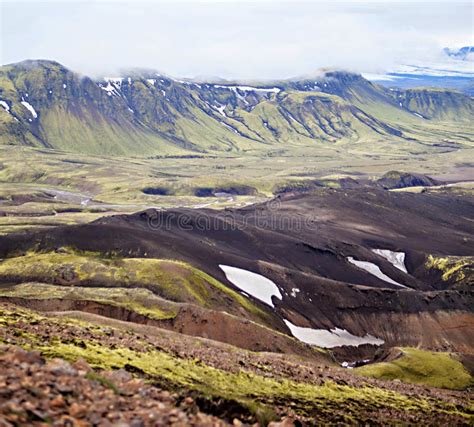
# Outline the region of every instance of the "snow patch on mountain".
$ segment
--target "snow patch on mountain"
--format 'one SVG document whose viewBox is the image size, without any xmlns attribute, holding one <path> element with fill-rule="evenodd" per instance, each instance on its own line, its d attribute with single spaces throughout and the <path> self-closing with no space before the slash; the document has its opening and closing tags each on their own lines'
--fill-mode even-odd
<svg viewBox="0 0 474 427">
<path fill-rule="evenodd" d="M 290 112 L 286 111 L 287 114 L 290 119 L 295 122 L 302 126 L 302 125 Z"/>
<path fill-rule="evenodd" d="M 0 100 L 0 106 L 2 106 L 5 110 L 6 112 L 10 112 L 10 107 L 6 101 Z"/>
<path fill-rule="evenodd" d="M 29 103 L 23 99 L 22 99 L 21 103 L 24 107 L 28 109 L 29 113 L 30 112 L 34 119 L 35 119 L 39 116 L 38 115 L 33 106 Z"/>
<path fill-rule="evenodd" d="M 296 298 L 298 293 L 301 292 L 299 288 L 292 288 L 291 292 L 291 296 L 294 298 Z"/>
<path fill-rule="evenodd" d="M 382 272 L 378 266 L 371 262 L 355 260 L 353 257 L 348 257 L 347 260 L 351 263 L 371 274 L 384 281 L 403 288 L 407 288 L 407 287 L 397 282 L 386 275 Z"/>
<path fill-rule="evenodd" d="M 272 299 L 273 296 L 281 300 L 282 300 L 282 295 L 279 289 L 275 283 L 269 279 L 259 274 L 243 269 L 225 265 L 218 265 L 224 272 L 228 280 L 234 285 L 243 291 L 261 301 L 273 307 L 274 307 Z"/>
<path fill-rule="evenodd" d="M 405 264 L 405 253 L 403 252 L 396 252 L 384 249 L 373 249 L 373 252 L 381 256 L 389 261 L 392 265 L 405 273 L 408 273 Z M 423 117 L 419 115 L 419 116 L 423 118 Z"/>
<path fill-rule="evenodd" d="M 119 88 L 117 88 L 113 82 L 109 81 L 108 81 L 106 86 L 104 86 L 101 84 L 99 84 L 100 88 L 105 91 L 106 91 L 109 96 L 115 95 L 119 95 Z"/>
<path fill-rule="evenodd" d="M 220 89 L 225 89 L 230 90 L 235 92 L 239 91 L 244 92 L 256 92 L 273 93 L 277 93 L 281 92 L 281 89 L 277 87 L 267 88 L 263 88 L 248 86 L 241 86 L 221 85 L 213 85 L 213 87 Z"/>
<path fill-rule="evenodd" d="M 330 348 L 342 346 L 359 346 L 364 344 L 381 345 L 385 342 L 383 340 L 368 334 L 362 337 L 356 336 L 343 329 L 335 328 L 330 330 L 320 329 L 316 329 L 305 327 L 300 327 L 295 325 L 288 320 L 284 319 L 284 321 L 294 336 L 299 340 L 305 343 L 325 348 Z"/>
<path fill-rule="evenodd" d="M 219 105 L 213 106 L 223 117 L 227 117 L 225 113 L 226 105 L 222 104 L 223 105 Z"/>
<path fill-rule="evenodd" d="M 123 80 L 123 78 L 121 77 L 106 77 L 103 79 L 107 82 L 110 82 L 114 84 L 119 87 L 121 87 Z"/>
<path fill-rule="evenodd" d="M 221 124 L 238 135 L 241 135 L 242 136 L 238 130 L 232 126 L 223 121 L 220 121 Z"/>
</svg>

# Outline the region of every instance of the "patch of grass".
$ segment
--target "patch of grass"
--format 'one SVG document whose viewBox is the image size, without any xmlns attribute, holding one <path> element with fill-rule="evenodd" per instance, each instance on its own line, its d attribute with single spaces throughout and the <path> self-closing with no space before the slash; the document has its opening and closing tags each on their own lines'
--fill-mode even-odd
<svg viewBox="0 0 474 427">
<path fill-rule="evenodd" d="M 198 361 L 179 359 L 163 352 L 151 351 L 144 353 L 137 353 L 126 348 L 112 349 L 99 344 L 89 343 L 86 349 L 69 344 L 59 343 L 39 349 L 48 357 L 61 357 L 71 361 L 83 358 L 94 367 L 102 369 L 123 368 L 143 373 L 156 381 L 179 388 L 193 390 L 209 399 L 217 398 L 236 401 L 245 406 L 259 418 L 264 417 L 264 421 L 268 421 L 271 416 L 271 407 L 276 403 L 292 404 L 297 411 L 306 415 L 328 413 L 335 407 L 345 407 L 344 422 L 350 422 L 361 411 L 380 406 L 395 410 L 429 412 L 435 410 L 429 403 L 420 399 L 406 397 L 397 393 L 367 386 L 357 388 L 337 384 L 329 381 L 320 386 L 286 380 L 278 381 L 248 372 L 230 373 L 208 366 Z M 449 410 L 457 411 L 453 407 Z"/>
<path fill-rule="evenodd" d="M 91 301 L 103 304 L 124 308 L 152 319 L 159 320 L 171 319 L 177 316 L 178 307 L 171 303 L 157 296 L 147 289 L 133 288 L 123 288 L 119 287 L 115 288 L 83 287 L 52 285 L 41 283 L 24 283 L 8 287 L 0 288 L 0 296 L 4 297 L 40 300 L 60 299 L 62 300 Z"/>
<path fill-rule="evenodd" d="M 90 297 L 96 300 L 121 305 L 143 314 L 161 318 L 174 317 L 175 312 L 157 303 L 162 298 L 169 301 L 195 304 L 207 308 L 227 311 L 231 314 L 242 314 L 242 308 L 250 318 L 266 322 L 269 318 L 269 314 L 235 291 L 198 269 L 180 261 L 145 258 L 134 258 L 104 257 L 97 253 L 79 252 L 63 247 L 60 252 L 48 252 L 44 253 L 30 252 L 24 255 L 5 259 L 0 262 L 0 277 L 3 281 L 20 282 L 38 282 L 62 286 L 53 290 L 40 285 L 29 286 L 28 288 L 16 288 L 16 293 L 51 296 L 49 291 L 66 296 L 80 298 L 78 293 L 72 287 L 84 288 L 83 298 Z M 153 301 L 157 302 L 154 307 L 147 304 Z M 135 290 L 127 295 L 125 289 Z M 154 297 L 147 301 L 148 293 Z M 95 289 L 84 289 L 91 286 Z"/>
<path fill-rule="evenodd" d="M 424 266 L 428 269 L 434 269 L 438 270 L 442 272 L 442 280 L 447 281 L 454 278 L 454 281 L 458 282 L 462 280 L 466 277 L 466 270 L 471 269 L 474 263 L 472 257 L 457 257 L 453 256 L 447 257 L 436 257 L 430 254 Z"/>
<path fill-rule="evenodd" d="M 361 375 L 388 380 L 399 380 L 410 383 L 427 385 L 435 387 L 459 390 L 466 389 L 474 384 L 472 377 L 462 364 L 449 353 L 441 352 L 433 352 L 411 348 L 401 348 L 402 356 L 399 358 L 390 362 L 379 363 L 363 366 L 354 371 Z"/>
<path fill-rule="evenodd" d="M 189 266 L 196 275 L 212 285 L 213 286 L 220 291 L 226 294 L 233 299 L 237 301 L 237 303 L 243 307 L 248 311 L 262 318 L 267 318 L 267 314 L 262 310 L 253 304 L 246 298 L 239 293 L 231 289 L 226 286 L 206 273 L 196 268 Z"/>
</svg>

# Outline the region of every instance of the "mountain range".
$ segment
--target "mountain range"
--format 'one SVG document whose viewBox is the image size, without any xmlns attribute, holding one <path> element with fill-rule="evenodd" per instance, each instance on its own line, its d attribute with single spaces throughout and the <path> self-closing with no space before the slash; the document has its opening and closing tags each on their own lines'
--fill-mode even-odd
<svg viewBox="0 0 474 427">
<path fill-rule="evenodd" d="M 446 125 L 469 130 L 474 119 L 474 99 L 460 92 L 443 89 L 402 89 L 386 88 L 365 79 L 360 75 L 343 71 L 323 71 L 311 77 L 261 83 L 176 79 L 154 71 L 132 71 L 121 76 L 95 79 L 79 75 L 56 62 L 43 60 L 31 60 L 0 67 L 0 143 L 52 148 L 81 153 L 119 156 L 190 155 L 197 153 L 258 151 L 309 144 L 329 144 L 378 140 L 435 142 L 446 141 Z"/>
</svg>

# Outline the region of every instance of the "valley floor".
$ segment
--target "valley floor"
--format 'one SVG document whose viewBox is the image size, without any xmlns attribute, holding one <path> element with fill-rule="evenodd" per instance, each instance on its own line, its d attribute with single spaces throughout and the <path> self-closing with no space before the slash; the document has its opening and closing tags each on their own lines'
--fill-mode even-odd
<svg viewBox="0 0 474 427">
<path fill-rule="evenodd" d="M 473 162 L 467 162 L 473 149 L 465 146 L 460 150 L 410 142 L 407 146 L 380 141 L 376 144 L 316 144 L 312 146 L 292 147 L 290 151 L 276 148 L 263 153 L 243 152 L 239 154 L 201 155 L 192 157 L 128 158 L 82 155 L 54 150 L 38 149 L 20 146 L 0 146 L 0 234 L 27 229 L 88 222 L 100 217 L 117 213 L 130 213 L 152 207 L 157 208 L 182 207 L 220 209 L 245 206 L 268 200 L 278 193 L 309 190 L 322 186 L 339 189 L 342 180 L 357 180 L 362 182 L 379 177 L 389 170 L 415 171 L 428 174 L 447 182 L 474 182 Z"/>
</svg>

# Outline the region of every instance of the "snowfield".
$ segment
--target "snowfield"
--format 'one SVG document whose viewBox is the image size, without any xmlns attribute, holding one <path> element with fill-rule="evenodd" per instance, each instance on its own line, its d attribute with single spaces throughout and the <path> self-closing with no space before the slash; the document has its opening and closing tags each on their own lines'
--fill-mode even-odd
<svg viewBox="0 0 474 427">
<path fill-rule="evenodd" d="M 386 259 L 395 267 L 404 272 L 408 274 L 405 264 L 405 253 L 403 252 L 394 252 L 389 250 L 381 249 L 373 249 L 373 252 L 381 256 Z"/>
<path fill-rule="evenodd" d="M 369 334 L 367 334 L 363 337 L 356 336 L 343 329 L 335 328 L 331 330 L 320 329 L 316 329 L 305 327 L 301 327 L 297 326 L 285 319 L 284 321 L 294 336 L 299 340 L 305 343 L 325 348 L 331 348 L 341 346 L 357 346 L 365 344 L 382 345 L 384 341 Z"/>
<path fill-rule="evenodd" d="M 24 107 L 28 109 L 28 110 L 35 119 L 38 117 L 37 113 L 31 104 L 26 101 L 22 100 L 21 103 Z"/>
<path fill-rule="evenodd" d="M 373 275 L 384 281 L 395 285 L 400 287 L 407 288 L 407 287 L 397 282 L 386 275 L 382 272 L 378 266 L 370 262 L 364 261 L 360 261 L 356 260 L 352 257 L 348 257 L 347 260 L 351 263 Z"/>
<path fill-rule="evenodd" d="M 10 110 L 10 108 L 7 102 L 2 100 L 0 100 L 0 106 L 1 106 L 6 110 L 4 111 L 9 112 Z"/>
<path fill-rule="evenodd" d="M 259 274 L 239 268 L 223 265 L 218 265 L 223 271 L 230 282 L 237 287 L 248 294 L 274 308 L 272 298 L 274 296 L 282 301 L 282 295 L 279 289 L 273 281 Z"/>
<path fill-rule="evenodd" d="M 277 93 L 281 92 L 281 89 L 277 87 L 269 88 L 260 88 L 248 86 L 232 86 L 218 85 L 214 85 L 215 88 L 224 89 L 235 91 L 239 90 L 243 92 L 260 92 L 273 93 Z"/>
</svg>

